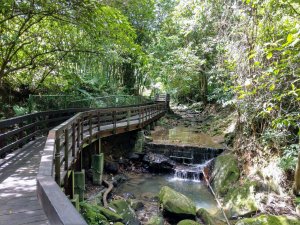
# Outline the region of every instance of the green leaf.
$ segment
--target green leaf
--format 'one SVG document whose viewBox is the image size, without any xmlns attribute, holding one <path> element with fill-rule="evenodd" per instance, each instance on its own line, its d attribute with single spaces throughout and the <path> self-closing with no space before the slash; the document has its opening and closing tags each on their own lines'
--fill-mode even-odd
<svg viewBox="0 0 300 225">
<path fill-rule="evenodd" d="M 270 52 L 266 55 L 268 56 L 266 57 L 268 60 L 272 58 L 273 56 L 272 52 Z"/>
<path fill-rule="evenodd" d="M 287 43 L 291 43 L 293 40 L 293 34 L 288 34 L 287 39 Z"/>
<path fill-rule="evenodd" d="M 275 84 L 274 83 L 270 86 L 269 90 L 272 91 L 275 89 Z"/>
</svg>

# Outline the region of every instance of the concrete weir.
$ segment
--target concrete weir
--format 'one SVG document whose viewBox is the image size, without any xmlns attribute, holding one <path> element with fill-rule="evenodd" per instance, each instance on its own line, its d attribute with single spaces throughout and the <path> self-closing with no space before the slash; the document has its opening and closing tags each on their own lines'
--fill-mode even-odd
<svg viewBox="0 0 300 225">
<path fill-rule="evenodd" d="M 155 153 L 162 154 L 176 161 L 179 161 L 183 163 L 196 164 L 200 164 L 219 155 L 220 154 L 226 149 L 224 148 L 217 148 L 203 147 L 187 145 L 165 144 L 158 143 L 154 143 L 150 142 L 151 143 L 146 143 L 144 148 L 146 152 L 150 152 Z"/>
</svg>

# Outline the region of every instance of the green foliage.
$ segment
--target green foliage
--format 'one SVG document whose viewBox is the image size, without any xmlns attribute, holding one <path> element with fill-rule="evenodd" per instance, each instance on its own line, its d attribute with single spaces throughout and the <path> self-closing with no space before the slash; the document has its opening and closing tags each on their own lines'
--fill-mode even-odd
<svg viewBox="0 0 300 225">
<path fill-rule="evenodd" d="M 28 108 L 16 105 L 14 105 L 13 108 L 15 115 L 18 116 L 24 115 L 29 113 L 29 109 Z"/>
<path fill-rule="evenodd" d="M 280 163 L 281 168 L 282 168 L 286 171 L 295 171 L 297 163 L 298 155 L 298 154 L 300 150 L 300 145 L 298 144 L 293 144 L 288 146 L 287 146 L 282 149 L 282 157 Z"/>
</svg>

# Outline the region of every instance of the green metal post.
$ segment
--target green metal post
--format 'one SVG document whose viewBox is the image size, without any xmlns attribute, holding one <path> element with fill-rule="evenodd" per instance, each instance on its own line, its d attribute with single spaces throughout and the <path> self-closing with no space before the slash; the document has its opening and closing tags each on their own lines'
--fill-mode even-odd
<svg viewBox="0 0 300 225">
<path fill-rule="evenodd" d="M 93 180 L 93 184 L 97 185 L 101 185 L 102 183 L 103 170 L 104 162 L 104 154 L 102 153 L 94 155 L 93 154 L 92 160 L 92 164 Z"/>
<path fill-rule="evenodd" d="M 82 171 L 74 172 L 74 193 L 79 195 L 79 200 L 80 202 L 84 200 L 85 183 L 85 172 L 83 169 Z"/>
</svg>

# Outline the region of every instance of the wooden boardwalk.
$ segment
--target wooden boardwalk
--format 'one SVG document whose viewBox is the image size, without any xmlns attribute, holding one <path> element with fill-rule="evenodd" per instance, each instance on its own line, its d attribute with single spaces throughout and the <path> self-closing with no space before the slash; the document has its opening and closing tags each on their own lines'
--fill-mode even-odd
<svg viewBox="0 0 300 225">
<path fill-rule="evenodd" d="M 27 144 L 22 149 L 18 149 L 18 153 L 14 153 L 14 156 L 5 162 L 0 167 L 0 225 L 36 225 L 49 224 L 46 216 L 38 201 L 36 191 L 36 177 L 38 170 L 41 156 L 44 146 L 46 138 L 38 138 L 38 139 Z"/>
<path fill-rule="evenodd" d="M 77 115 L 70 118 L 71 115 L 65 116 L 66 112 L 62 111 L 57 112 L 60 117 L 54 118 L 43 117 L 54 112 L 49 112 L 34 114 L 22 117 L 14 118 L 5 121 L 1 121 L 0 131 L 4 129 L 4 133 L 0 133 L 0 145 L 6 142 L 2 148 L 3 153 L 36 136 L 40 128 L 45 129 L 45 127 L 36 125 L 43 123 L 47 126 L 55 120 L 62 121 L 66 118 L 69 119 L 57 126 L 49 132 L 47 141 L 45 137 L 40 137 L 26 144 L 21 148 L 14 151 L 11 155 L 7 155 L 5 161 L 0 159 L 0 225 L 34 225 L 51 224 L 68 224 L 72 225 L 79 224 L 87 224 L 85 222 L 62 191 L 60 185 L 61 179 L 65 179 L 66 172 L 79 151 L 96 140 L 100 138 L 140 129 L 161 117 L 165 112 L 165 103 L 155 104 L 137 107 L 92 110 L 76 114 Z M 7 140 L 11 137 L 18 137 L 17 141 L 10 143 Z M 45 120 L 34 121 L 40 117 Z M 58 177 L 57 181 L 59 185 L 53 179 Z M 24 131 L 26 131 L 26 135 L 24 138 Z M 55 174 L 52 172 L 55 167 Z"/>
</svg>

